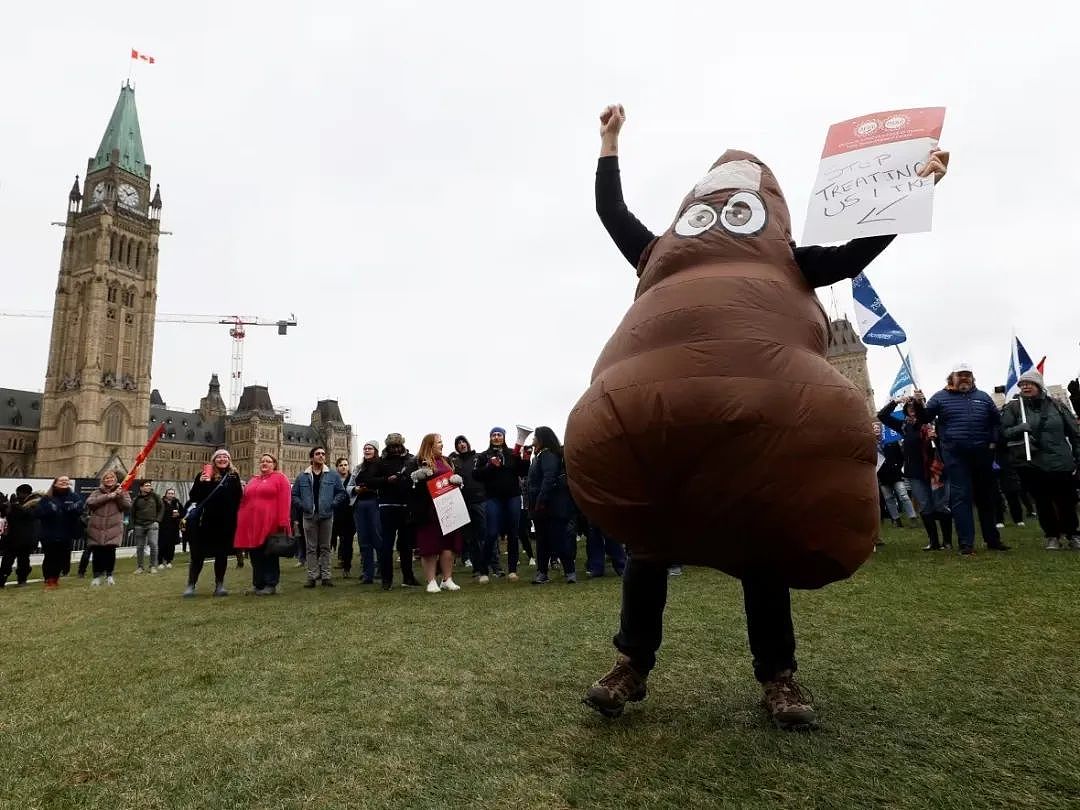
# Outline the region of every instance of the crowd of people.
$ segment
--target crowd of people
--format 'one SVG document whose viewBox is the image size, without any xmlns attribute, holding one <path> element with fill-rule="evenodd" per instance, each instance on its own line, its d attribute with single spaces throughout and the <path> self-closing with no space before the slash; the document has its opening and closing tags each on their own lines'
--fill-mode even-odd
<svg viewBox="0 0 1080 810">
<path fill-rule="evenodd" d="M 281 556 L 295 556 L 307 574 L 305 588 L 334 586 L 331 565 L 334 552 L 343 578 L 352 579 L 358 549 L 357 583 L 393 588 L 396 558 L 403 587 L 425 587 L 429 593 L 460 590 L 453 573 L 456 560 L 464 563 L 480 586 L 501 578 L 517 582 L 522 564 L 535 569 L 531 582 L 540 585 L 550 582 L 552 569 L 561 570 L 564 583 L 575 584 L 578 536 L 585 537 L 588 577 L 603 576 L 608 562 L 620 577 L 625 563 L 624 548 L 578 514 L 569 493 L 560 442 L 551 427 L 536 428 L 532 444 L 508 446 L 504 428 L 493 427 L 486 450 L 475 451 L 465 436 L 456 437 L 453 451 L 446 455 L 441 435 L 428 433 L 414 456 L 399 433 L 388 434 L 382 448 L 377 440 L 364 441 L 361 463 L 352 470 L 348 459 L 339 457 L 331 467 L 325 446 L 310 449 L 310 465 L 292 482 L 278 469 L 278 460 L 270 453 L 261 455 L 258 474 L 244 481 L 226 449 L 218 449 L 193 482 L 187 502 L 181 502 L 172 488 L 158 495 L 151 480 L 140 481 L 134 496 L 121 486 L 114 471 L 105 472 L 98 487 L 84 499 L 75 492 L 69 476 L 58 476 L 46 492 L 34 492 L 29 484 L 20 485 L 10 498 L 0 498 L 4 521 L 0 588 L 14 570 L 17 584 L 26 584 L 31 573 L 30 556 L 40 545 L 45 589 L 55 589 L 71 569 L 73 547 L 86 541 L 77 571 L 81 578 L 92 565 L 91 587 L 115 584 L 116 549 L 128 538 L 135 545 L 135 574 L 171 569 L 178 544 L 191 548 L 185 597 L 194 597 L 205 561 L 213 559 L 214 596 L 228 596 L 225 582 L 230 556 L 251 561 L 252 594 L 269 597 L 279 591 Z M 426 481 L 449 474 L 449 485 L 460 489 L 470 522 L 444 535 Z M 415 577 L 415 557 L 420 559 L 424 582 Z"/>
</svg>

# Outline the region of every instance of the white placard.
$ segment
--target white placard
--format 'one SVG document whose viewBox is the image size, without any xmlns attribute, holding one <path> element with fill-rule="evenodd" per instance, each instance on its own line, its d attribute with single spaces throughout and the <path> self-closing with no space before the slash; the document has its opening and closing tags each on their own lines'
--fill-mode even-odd
<svg viewBox="0 0 1080 810">
<path fill-rule="evenodd" d="M 944 118 L 944 108 L 924 108 L 876 113 L 836 124 L 830 128 L 816 181 L 812 191 L 802 244 L 806 245 L 845 241 L 860 237 L 929 231 L 931 227 L 934 179 L 918 177 L 918 172 L 925 164 L 931 151 L 937 144 Z"/>
<path fill-rule="evenodd" d="M 453 487 L 433 499 L 434 505 L 442 533 L 446 535 L 462 527 L 470 522 L 467 506 L 459 488 Z"/>
</svg>

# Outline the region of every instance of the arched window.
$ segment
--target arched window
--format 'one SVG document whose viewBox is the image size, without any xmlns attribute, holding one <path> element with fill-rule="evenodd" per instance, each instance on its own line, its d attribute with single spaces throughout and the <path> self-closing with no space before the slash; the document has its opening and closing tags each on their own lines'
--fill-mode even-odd
<svg viewBox="0 0 1080 810">
<path fill-rule="evenodd" d="M 142 269 L 142 265 L 143 243 L 140 241 L 137 245 L 135 264 L 135 269 Z"/>
<path fill-rule="evenodd" d="M 74 441 L 77 416 L 75 409 L 72 405 L 68 404 L 62 409 L 59 419 L 59 438 L 60 444 L 65 445 L 70 444 Z"/>
<path fill-rule="evenodd" d="M 110 235 L 110 260 L 115 261 L 117 257 L 117 250 L 118 246 L 116 233 L 112 232 Z"/>
<path fill-rule="evenodd" d="M 122 441 L 125 416 L 122 406 L 115 405 L 107 411 L 105 417 L 105 441 L 108 443 L 118 443 Z"/>
</svg>

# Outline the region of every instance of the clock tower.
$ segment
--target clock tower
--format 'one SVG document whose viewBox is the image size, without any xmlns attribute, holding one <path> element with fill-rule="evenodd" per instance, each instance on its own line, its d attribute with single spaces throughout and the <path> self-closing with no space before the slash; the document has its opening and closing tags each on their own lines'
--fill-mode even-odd
<svg viewBox="0 0 1080 810">
<path fill-rule="evenodd" d="M 41 478 L 64 474 L 85 477 L 96 476 L 106 468 L 126 470 L 148 437 L 161 198 L 159 189 L 150 190 L 151 167 L 145 159 L 133 88 L 124 84 L 96 154 L 89 159 L 82 189 L 77 176 L 70 192 L 54 309 L 35 472 Z"/>
</svg>

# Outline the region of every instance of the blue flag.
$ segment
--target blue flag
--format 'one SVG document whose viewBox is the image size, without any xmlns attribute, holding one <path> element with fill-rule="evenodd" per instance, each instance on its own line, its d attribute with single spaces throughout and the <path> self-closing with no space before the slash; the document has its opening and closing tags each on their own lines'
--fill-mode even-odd
<svg viewBox="0 0 1080 810">
<path fill-rule="evenodd" d="M 857 323 L 863 342 L 870 345 L 887 346 L 900 344 L 907 340 L 906 334 L 887 311 L 865 275 L 861 273 L 851 280 Z"/>
<path fill-rule="evenodd" d="M 910 352 L 905 359 L 903 358 L 899 369 L 889 392 L 890 397 L 895 400 L 914 394 L 917 386 L 912 376 L 913 370 L 911 355 Z"/>
<path fill-rule="evenodd" d="M 1010 400 L 1019 393 L 1018 380 L 1020 376 L 1034 367 L 1034 363 L 1028 353 L 1014 333 L 1012 343 L 1006 386 L 1006 400 Z"/>
</svg>

